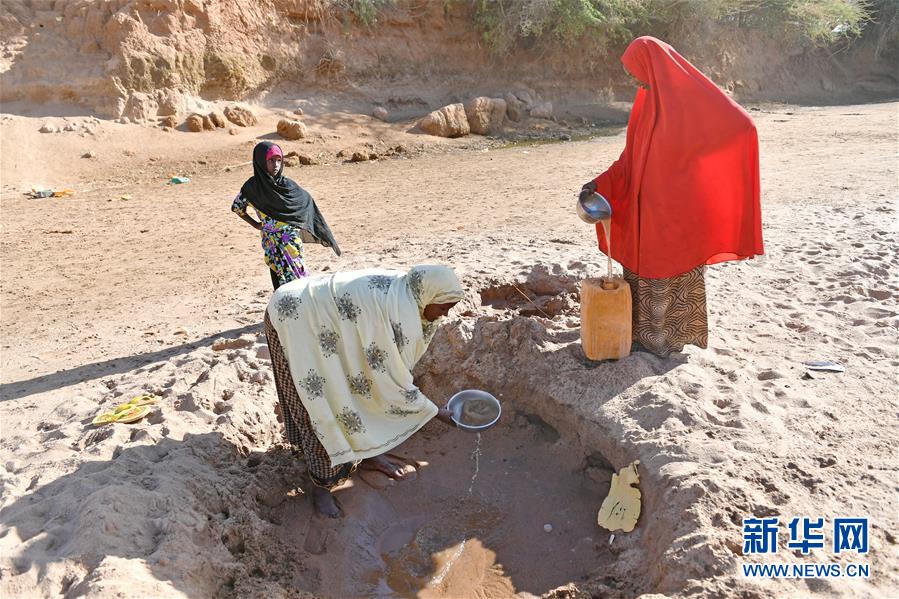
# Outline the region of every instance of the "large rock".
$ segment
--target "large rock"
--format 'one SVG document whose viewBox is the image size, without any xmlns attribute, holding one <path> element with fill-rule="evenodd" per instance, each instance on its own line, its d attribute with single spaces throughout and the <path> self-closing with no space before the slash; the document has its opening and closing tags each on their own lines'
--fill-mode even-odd
<svg viewBox="0 0 899 599">
<path fill-rule="evenodd" d="M 156 100 L 147 94 L 139 92 L 133 92 L 129 97 L 124 108 L 123 117 L 127 117 L 132 121 L 144 121 L 156 117 L 158 109 L 158 104 Z"/>
<path fill-rule="evenodd" d="M 289 119 L 281 119 L 277 124 L 277 133 L 282 137 L 289 140 L 295 140 L 305 138 L 307 134 L 306 126 L 302 122 Z"/>
<path fill-rule="evenodd" d="M 487 135 L 498 132 L 501 128 L 506 115 L 506 104 L 505 100 L 498 98 L 476 97 L 465 104 L 465 110 L 471 132 L 480 135 Z"/>
<path fill-rule="evenodd" d="M 430 113 L 419 122 L 419 126 L 422 131 L 431 135 L 445 137 L 459 137 L 464 136 L 470 133 L 470 128 L 467 116 L 463 104 L 459 103 L 445 106 L 438 110 Z"/>
<path fill-rule="evenodd" d="M 306 153 L 294 151 L 291 151 L 284 155 L 284 162 L 285 166 L 312 165 L 318 164 L 318 161 L 313 157 Z"/>
<path fill-rule="evenodd" d="M 224 114 L 227 119 L 238 126 L 246 127 L 256 125 L 258 121 L 255 115 L 247 109 L 239 106 L 230 106 L 225 108 Z"/>
<path fill-rule="evenodd" d="M 511 93 L 507 93 L 504 98 L 506 102 L 506 116 L 512 121 L 516 122 L 520 121 L 523 115 L 523 106 L 521 101 L 516 96 Z"/>
<path fill-rule="evenodd" d="M 216 126 L 211 116 L 212 115 L 202 115 L 202 124 L 203 130 L 212 131 L 216 129 Z"/>
<path fill-rule="evenodd" d="M 189 131 L 194 132 L 199 132 L 203 131 L 204 127 L 203 119 L 204 119 L 203 115 L 194 113 L 186 117 L 185 124 Z"/>
<path fill-rule="evenodd" d="M 225 128 L 227 123 L 225 117 L 221 112 L 217 110 L 213 110 L 208 116 L 216 128 Z"/>
<path fill-rule="evenodd" d="M 525 110 L 529 110 L 536 105 L 536 95 L 527 90 L 518 90 L 514 94 L 521 103 L 522 103 Z"/>
<path fill-rule="evenodd" d="M 171 89 L 157 90 L 156 96 L 156 100 L 158 104 L 158 108 L 157 112 L 158 116 L 172 116 L 177 117 L 186 112 L 186 98 L 180 93 Z"/>
<path fill-rule="evenodd" d="M 385 107 L 379 106 L 374 109 L 372 113 L 373 117 L 381 121 L 387 122 L 389 118 L 389 113 Z"/>
<path fill-rule="evenodd" d="M 551 119 L 553 114 L 553 108 L 551 102 L 546 101 L 538 104 L 531 108 L 529 113 L 531 117 L 536 118 L 547 119 Z"/>
<path fill-rule="evenodd" d="M 283 163 L 285 167 L 295 167 L 300 165 L 299 158 L 297 152 L 292 151 L 283 156 Z"/>
</svg>

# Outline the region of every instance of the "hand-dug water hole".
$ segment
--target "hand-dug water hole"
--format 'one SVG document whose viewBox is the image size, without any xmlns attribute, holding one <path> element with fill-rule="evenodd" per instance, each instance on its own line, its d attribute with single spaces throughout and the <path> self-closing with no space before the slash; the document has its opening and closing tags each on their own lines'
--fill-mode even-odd
<svg viewBox="0 0 899 599">
<path fill-rule="evenodd" d="M 418 460 L 421 465 L 413 480 L 393 483 L 378 473 L 364 472 L 365 482 L 357 472 L 351 485 L 336 492 L 345 516 L 334 521 L 313 517 L 310 505 L 299 496 L 283 506 L 283 539 L 310 550 L 310 541 L 320 545 L 321 554 L 309 557 L 322 575 L 314 593 L 325 596 L 478 597 L 507 597 L 519 592 L 540 593 L 602 573 L 613 558 L 607 550 L 607 533 L 596 526 L 596 513 L 608 490 L 608 484 L 583 474 L 584 461 L 577 451 L 539 418 L 510 411 L 496 427 L 479 435 L 452 430 L 433 422 L 393 453 Z"/>
</svg>

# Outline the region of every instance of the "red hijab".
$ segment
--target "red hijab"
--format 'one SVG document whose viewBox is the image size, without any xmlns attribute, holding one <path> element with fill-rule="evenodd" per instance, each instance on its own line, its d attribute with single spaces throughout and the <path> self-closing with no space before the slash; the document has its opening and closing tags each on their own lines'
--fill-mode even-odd
<svg viewBox="0 0 899 599">
<path fill-rule="evenodd" d="M 612 207 L 611 240 L 613 258 L 629 270 L 644 278 L 669 278 L 685 273 L 700 265 L 742 259 L 763 253 L 759 188 L 758 140 L 755 126 L 746 111 L 722 92 L 715 84 L 667 44 L 649 36 L 634 39 L 620 59 L 628 71 L 650 89 L 639 89 L 631 110 L 625 148 L 617 161 L 595 180 L 597 191 L 608 199 Z M 601 250 L 607 253 L 600 224 L 596 225 Z"/>
</svg>

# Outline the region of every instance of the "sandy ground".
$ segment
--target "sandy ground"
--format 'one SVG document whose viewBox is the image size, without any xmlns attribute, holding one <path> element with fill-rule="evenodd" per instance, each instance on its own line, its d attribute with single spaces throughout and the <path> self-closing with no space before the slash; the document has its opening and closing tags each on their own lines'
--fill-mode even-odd
<svg viewBox="0 0 899 599">
<path fill-rule="evenodd" d="M 395 160 L 292 168 L 288 173 L 314 194 L 345 254 L 309 247 L 308 262 L 315 272 L 433 262 L 452 263 L 465 281 L 469 298 L 443 328 L 417 371 L 435 403 L 463 386 L 480 386 L 501 394 L 508 413 L 502 428 L 483 434 L 478 461 L 474 437 L 429 426 L 401 452 L 426 462 L 415 481 L 391 486 L 358 480 L 339 493 L 348 516 L 335 523 L 318 520 L 296 485 L 303 468 L 282 446 L 272 407 L 275 397 L 260 320 L 270 289 L 255 232 L 228 211 L 231 200 L 250 169 L 240 166 L 265 128 L 194 135 L 70 118 L 76 132 L 36 134 L 44 119 L 2 116 L 2 441 L 0 445 L 0 588 L 5 596 L 359 596 L 498 597 L 555 592 L 553 596 L 715 595 L 720 596 L 895 596 L 899 591 L 896 539 L 897 203 L 897 104 L 831 107 L 762 107 L 753 111 L 761 141 L 765 259 L 713 267 L 708 274 L 711 346 L 661 360 L 643 353 L 599 366 L 584 360 L 577 338 L 576 280 L 597 273 L 605 262 L 572 209 L 574 191 L 618 156 L 624 134 L 559 144 L 507 147 L 477 139 L 436 143 L 360 115 L 309 116 L 323 155 L 370 140 L 413 149 Z M 741 518 L 749 516 L 871 517 L 871 552 L 866 557 L 781 551 L 777 562 L 866 562 L 872 567 L 868 580 L 757 582 L 740 577 Z M 640 458 L 645 510 L 635 532 L 612 539 L 593 519 L 608 488 L 609 472 Z M 146 390 L 164 398 L 152 416 L 135 425 L 89 426 L 95 412 Z M 552 318 L 534 316 L 528 305 L 494 301 L 513 282 L 539 301 Z M 28 200 L 20 192 L 35 184 L 78 189 L 73 198 Z M 805 379 L 802 360 L 836 359 L 847 372 Z M 187 185 L 165 185 L 171 173 L 192 176 Z"/>
</svg>

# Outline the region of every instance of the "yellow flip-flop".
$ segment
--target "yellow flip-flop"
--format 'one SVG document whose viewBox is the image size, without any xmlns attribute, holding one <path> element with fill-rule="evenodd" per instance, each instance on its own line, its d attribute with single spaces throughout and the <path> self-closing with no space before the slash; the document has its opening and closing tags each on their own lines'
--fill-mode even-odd
<svg viewBox="0 0 899 599">
<path fill-rule="evenodd" d="M 136 406 L 121 412 L 116 415 L 115 422 L 122 423 L 132 423 L 143 418 L 150 412 L 151 408 L 148 404 L 141 406 Z"/>
<path fill-rule="evenodd" d="M 115 422 L 115 415 L 111 412 L 105 412 L 97 415 L 92 421 L 92 425 L 98 425 Z"/>
<path fill-rule="evenodd" d="M 143 394 L 133 398 L 128 402 L 120 405 L 116 407 L 111 411 L 104 412 L 98 415 L 92 420 L 92 424 L 97 425 L 116 422 L 129 423 L 139 420 L 148 414 L 150 410 L 150 406 L 154 404 L 158 401 L 159 397 L 152 394 Z"/>
<path fill-rule="evenodd" d="M 126 403 L 121 404 L 114 409 L 113 413 L 117 414 L 125 410 L 135 407 L 154 404 L 158 401 L 159 397 L 152 394 L 143 394 L 133 398 Z"/>
</svg>

